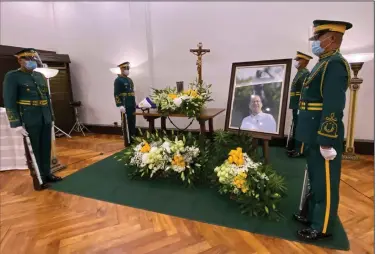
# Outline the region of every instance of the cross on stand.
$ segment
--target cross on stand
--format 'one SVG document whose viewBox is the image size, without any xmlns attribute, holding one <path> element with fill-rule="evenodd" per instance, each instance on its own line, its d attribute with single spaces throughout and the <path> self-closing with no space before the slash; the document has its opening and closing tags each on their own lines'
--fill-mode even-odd
<svg viewBox="0 0 377 254">
<path fill-rule="evenodd" d="M 202 56 L 207 53 L 210 52 L 210 49 L 202 49 L 203 45 L 200 41 L 197 46 L 199 47 L 196 49 L 190 49 L 190 52 L 197 56 L 198 58 L 196 63 L 197 67 L 198 77 L 198 83 L 200 84 L 203 82 L 202 77 Z"/>
</svg>

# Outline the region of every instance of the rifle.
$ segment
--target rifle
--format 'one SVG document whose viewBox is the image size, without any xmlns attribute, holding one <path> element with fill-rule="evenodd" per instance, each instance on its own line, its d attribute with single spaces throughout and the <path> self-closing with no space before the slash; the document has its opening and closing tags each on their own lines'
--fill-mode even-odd
<svg viewBox="0 0 377 254">
<path fill-rule="evenodd" d="M 28 136 L 24 136 L 23 139 L 24 145 L 28 168 L 30 169 L 30 175 L 32 176 L 33 180 L 33 185 L 35 190 L 40 190 L 44 188 L 42 188 L 43 182 L 40 173 L 40 172 L 34 153 L 32 148 L 30 139 Z"/>
<path fill-rule="evenodd" d="M 306 216 L 308 208 L 308 201 L 310 197 L 310 185 L 308 173 L 307 165 L 306 165 L 302 190 L 301 196 L 299 209 L 301 214 L 305 216 Z"/>
<path fill-rule="evenodd" d="M 294 125 L 293 121 L 292 121 L 289 133 L 288 134 L 287 140 L 286 147 L 288 150 L 290 139 L 292 138 L 293 132 L 293 126 L 294 128 L 293 124 Z"/>
<path fill-rule="evenodd" d="M 122 130 L 124 139 L 124 143 L 125 147 L 130 143 L 130 137 L 129 133 L 128 124 L 127 114 L 122 112 L 121 114 Z M 127 142 L 126 140 L 127 138 Z"/>
</svg>

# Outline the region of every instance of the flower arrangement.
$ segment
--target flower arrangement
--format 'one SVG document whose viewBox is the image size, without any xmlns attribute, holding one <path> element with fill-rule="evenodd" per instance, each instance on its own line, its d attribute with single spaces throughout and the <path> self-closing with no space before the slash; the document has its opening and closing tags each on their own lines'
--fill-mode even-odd
<svg viewBox="0 0 377 254">
<path fill-rule="evenodd" d="M 175 178 L 187 185 L 200 184 L 211 185 L 217 188 L 220 194 L 227 195 L 233 200 L 240 204 L 241 212 L 250 216 L 263 217 L 270 219 L 279 220 L 282 216 L 279 211 L 279 205 L 286 193 L 286 183 L 284 177 L 278 174 L 271 166 L 260 162 L 257 155 L 252 148 L 252 139 L 245 134 L 222 131 L 216 131 L 213 139 L 205 139 L 190 132 L 178 134 L 173 131 L 169 136 L 164 130 L 162 134 L 158 132 L 152 134 L 148 131 L 144 134 L 139 130 L 141 135 L 134 138 L 135 142 L 125 150 L 118 161 L 124 161 L 130 176 L 149 179 L 164 178 Z"/>
<path fill-rule="evenodd" d="M 151 98 L 157 106 L 159 112 L 166 116 L 173 113 L 177 113 L 184 114 L 190 118 L 199 116 L 206 103 L 213 100 L 210 96 L 210 89 L 212 85 L 208 85 L 195 81 L 189 84 L 189 89 L 182 92 L 178 93 L 176 88 L 168 88 L 159 90 L 155 88 Z"/>
<path fill-rule="evenodd" d="M 199 174 L 202 168 L 201 161 L 206 155 L 205 151 L 202 152 L 197 142 L 189 133 L 187 138 L 184 134 L 180 136 L 176 135 L 171 139 L 164 135 L 162 137 L 156 132 L 154 135 L 147 132 L 145 137 L 135 137 L 135 143 L 125 151 L 124 156 L 119 160 L 124 160 L 127 165 L 131 167 L 131 175 L 152 178 L 156 176 L 165 178 L 170 177 L 179 176 L 182 181 L 187 183 L 190 185 L 194 182 L 195 176 Z"/>
<path fill-rule="evenodd" d="M 219 192 L 222 194 L 229 194 L 231 198 L 242 204 L 241 205 L 242 213 L 247 213 L 252 216 L 265 216 L 270 218 L 279 219 L 280 214 L 278 210 L 278 204 L 286 190 L 284 179 L 273 171 L 271 167 L 264 165 L 260 162 L 255 162 L 245 153 L 243 153 L 241 147 L 237 147 L 236 149 L 229 151 L 228 158 L 222 165 L 216 167 L 214 171 L 217 177 L 219 188 Z"/>
</svg>

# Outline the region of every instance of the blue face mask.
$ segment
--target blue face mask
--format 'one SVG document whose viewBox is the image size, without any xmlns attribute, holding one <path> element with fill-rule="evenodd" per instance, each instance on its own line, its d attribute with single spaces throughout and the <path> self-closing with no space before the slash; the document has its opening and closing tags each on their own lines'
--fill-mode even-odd
<svg viewBox="0 0 377 254">
<path fill-rule="evenodd" d="M 312 46 L 312 50 L 313 54 L 317 55 L 315 56 L 320 56 L 331 43 L 330 43 L 324 48 L 323 48 L 320 46 L 321 42 L 320 40 L 315 40 L 317 41 L 313 41 Z M 324 41 L 328 39 L 329 38 L 331 37 L 327 37 Z"/>
<path fill-rule="evenodd" d="M 33 70 L 37 68 L 37 64 L 36 61 L 26 61 L 25 64 L 25 68 L 29 70 Z"/>
<path fill-rule="evenodd" d="M 318 39 L 317 41 L 313 41 L 312 46 L 312 53 L 316 55 L 316 56 L 320 56 L 324 51 L 325 49 L 320 46 L 320 42 Z"/>
</svg>

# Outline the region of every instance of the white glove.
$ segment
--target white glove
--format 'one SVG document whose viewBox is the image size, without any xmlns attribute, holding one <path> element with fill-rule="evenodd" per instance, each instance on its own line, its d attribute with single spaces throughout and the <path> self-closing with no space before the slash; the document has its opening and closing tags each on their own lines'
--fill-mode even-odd
<svg viewBox="0 0 377 254">
<path fill-rule="evenodd" d="M 126 111 L 124 106 L 120 106 L 119 108 L 121 113 L 125 113 Z"/>
<path fill-rule="evenodd" d="M 324 149 L 321 147 L 320 146 L 320 151 L 322 156 L 323 156 L 325 160 L 333 160 L 337 155 L 337 153 L 335 149 L 331 147 L 330 149 Z"/>
<path fill-rule="evenodd" d="M 28 133 L 24 127 L 20 126 L 15 128 L 16 131 L 24 136 L 28 136 Z"/>
</svg>

